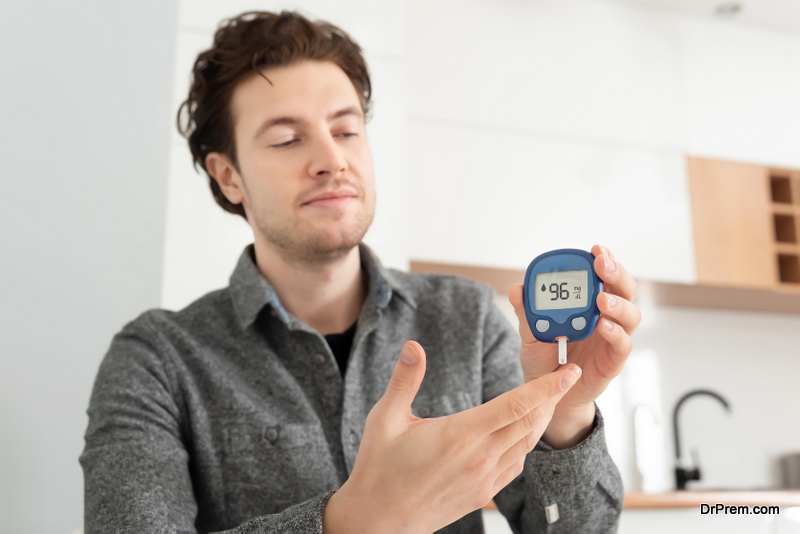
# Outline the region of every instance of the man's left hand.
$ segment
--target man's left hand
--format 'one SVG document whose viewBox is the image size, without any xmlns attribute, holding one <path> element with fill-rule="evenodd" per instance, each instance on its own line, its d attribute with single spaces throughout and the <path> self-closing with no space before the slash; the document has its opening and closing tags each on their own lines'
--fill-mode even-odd
<svg viewBox="0 0 800 534">
<path fill-rule="evenodd" d="M 632 349 L 631 336 L 641 322 L 641 312 L 632 302 L 636 292 L 636 282 L 626 270 L 605 247 L 595 245 L 590 252 L 595 256 L 594 267 L 597 274 L 603 281 L 605 291 L 597 295 L 596 299 L 601 315 L 594 332 L 587 340 L 568 344 L 568 361 L 577 364 L 583 372 L 579 380 L 557 404 L 551 421 L 542 439 L 555 448 L 566 448 L 578 443 L 590 434 L 595 413 L 594 401 L 606 388 L 612 379 L 620 373 Z M 525 382 L 531 381 L 558 368 L 558 344 L 538 342 L 532 334 L 525 314 L 523 300 L 523 284 L 514 284 L 509 291 L 509 300 L 514 307 L 519 321 L 519 331 L 522 341 L 520 358 Z"/>
</svg>

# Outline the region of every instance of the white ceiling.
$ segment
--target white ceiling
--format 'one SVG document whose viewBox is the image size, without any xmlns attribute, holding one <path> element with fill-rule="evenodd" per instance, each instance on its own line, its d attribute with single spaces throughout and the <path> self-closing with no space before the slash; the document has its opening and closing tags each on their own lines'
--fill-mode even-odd
<svg viewBox="0 0 800 534">
<path fill-rule="evenodd" d="M 741 12 L 731 19 L 744 23 L 763 25 L 795 32 L 800 32 L 800 0 L 742 0 L 735 3 L 742 5 Z M 725 3 L 731 3 L 726 0 L 616 0 L 625 3 L 646 6 L 652 6 L 673 11 L 708 17 L 715 17 L 715 11 L 718 6 Z"/>
</svg>

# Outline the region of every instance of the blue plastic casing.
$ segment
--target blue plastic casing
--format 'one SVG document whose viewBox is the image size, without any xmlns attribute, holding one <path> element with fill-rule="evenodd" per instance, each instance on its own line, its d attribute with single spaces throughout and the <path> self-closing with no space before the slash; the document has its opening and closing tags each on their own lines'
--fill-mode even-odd
<svg viewBox="0 0 800 534">
<path fill-rule="evenodd" d="M 597 295 L 603 291 L 604 285 L 593 268 L 594 256 L 588 252 L 576 249 L 559 249 L 542 254 L 534 259 L 528 266 L 524 280 L 523 297 L 526 316 L 530 329 L 535 338 L 541 342 L 556 343 L 556 337 L 564 336 L 571 342 L 584 340 L 590 336 L 596 327 L 600 314 L 596 301 Z M 581 308 L 571 308 L 547 310 L 535 310 L 536 275 L 540 273 L 584 269 L 588 271 L 588 285 L 585 300 L 587 304 Z M 578 331 L 572 327 L 572 320 L 582 316 L 586 321 L 585 327 Z M 548 331 L 540 332 L 536 326 L 538 320 L 550 321 Z"/>
</svg>

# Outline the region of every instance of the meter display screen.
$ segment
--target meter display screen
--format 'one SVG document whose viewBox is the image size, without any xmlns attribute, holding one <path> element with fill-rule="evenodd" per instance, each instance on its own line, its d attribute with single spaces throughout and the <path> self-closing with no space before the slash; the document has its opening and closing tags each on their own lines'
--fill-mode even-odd
<svg viewBox="0 0 800 534">
<path fill-rule="evenodd" d="M 575 308 L 583 308 L 590 304 L 586 301 L 588 290 L 588 270 L 582 269 L 539 273 L 535 275 L 535 298 L 534 302 L 536 310 L 549 310 Z"/>
</svg>

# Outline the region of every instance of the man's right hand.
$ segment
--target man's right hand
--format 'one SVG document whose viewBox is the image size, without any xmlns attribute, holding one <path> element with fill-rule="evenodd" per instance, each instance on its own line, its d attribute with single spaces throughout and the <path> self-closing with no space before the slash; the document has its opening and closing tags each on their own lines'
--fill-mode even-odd
<svg viewBox="0 0 800 534">
<path fill-rule="evenodd" d="M 323 513 L 323 530 L 326 534 L 368 532 L 430 533 L 451 523 L 486 504 L 502 489 L 522 472 L 526 455 L 534 448 L 550 421 L 556 403 L 580 377 L 581 369 L 571 363 L 504 394 L 478 407 L 446 417 L 423 419 L 411 415 L 411 404 L 425 375 L 426 353 L 416 341 L 408 341 L 404 345 L 386 392 L 369 413 L 353 471 L 345 483 L 329 500 Z"/>
</svg>

